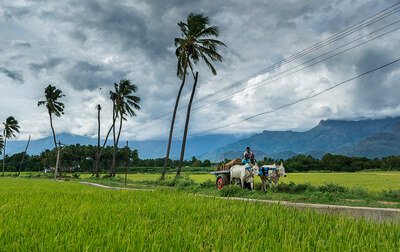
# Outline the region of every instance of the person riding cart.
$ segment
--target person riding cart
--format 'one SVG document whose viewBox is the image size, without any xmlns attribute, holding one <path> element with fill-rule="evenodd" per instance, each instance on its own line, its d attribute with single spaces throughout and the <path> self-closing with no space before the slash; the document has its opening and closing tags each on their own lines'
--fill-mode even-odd
<svg viewBox="0 0 400 252">
<path fill-rule="evenodd" d="M 255 158 L 254 154 L 250 149 L 250 147 L 246 147 L 246 150 L 243 155 L 242 163 L 246 165 L 246 164 L 255 165 Z"/>
</svg>

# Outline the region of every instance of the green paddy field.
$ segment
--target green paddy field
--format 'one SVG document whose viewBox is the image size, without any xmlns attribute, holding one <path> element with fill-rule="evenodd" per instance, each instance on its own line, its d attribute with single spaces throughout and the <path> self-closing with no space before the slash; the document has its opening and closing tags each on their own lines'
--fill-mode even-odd
<svg viewBox="0 0 400 252">
<path fill-rule="evenodd" d="M 252 202 L 227 201 L 217 197 L 205 198 L 193 194 L 175 190 L 158 189 L 151 191 L 106 190 L 87 186 L 73 181 L 56 181 L 40 179 L 0 178 L 0 251 L 400 251 L 400 224 L 387 222 L 379 223 L 362 220 L 355 220 L 341 216 L 321 214 L 313 211 L 288 208 L 278 205 L 268 205 Z M 130 179 L 144 178 L 149 175 L 132 175 Z M 196 176 L 195 179 L 207 179 L 206 175 Z"/>
<path fill-rule="evenodd" d="M 351 188 L 356 187 L 361 187 L 370 191 L 393 190 L 400 190 L 400 171 L 392 171 L 388 172 L 384 171 L 372 171 L 370 172 L 338 173 L 339 172 L 325 173 L 288 173 L 286 178 L 281 178 L 281 182 L 287 183 L 292 182 L 297 183 L 309 183 L 315 185 L 321 185 L 330 182 Z M 161 177 L 159 174 L 128 174 L 128 179 L 135 181 L 153 181 Z M 199 183 L 209 180 L 215 181 L 215 176 L 211 174 L 193 174 L 183 173 Z M 81 174 L 81 178 L 89 178 L 91 174 Z M 260 183 L 260 178 L 255 178 L 256 183 Z M 125 177 L 121 173 L 120 177 Z"/>
</svg>

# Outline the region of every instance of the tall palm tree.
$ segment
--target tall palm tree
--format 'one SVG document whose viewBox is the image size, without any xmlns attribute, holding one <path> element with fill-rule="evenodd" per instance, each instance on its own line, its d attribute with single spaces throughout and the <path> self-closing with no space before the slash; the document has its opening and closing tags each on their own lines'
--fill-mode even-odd
<svg viewBox="0 0 400 252">
<path fill-rule="evenodd" d="M 5 161 L 6 147 L 6 143 L 7 139 L 10 139 L 16 136 L 15 133 L 19 133 L 19 131 L 20 125 L 19 127 L 18 122 L 14 117 L 10 116 L 9 116 L 3 124 L 4 126 L 3 134 L 4 138 L 3 151 L 3 165 L 2 176 L 4 176 L 5 166 Z"/>
<path fill-rule="evenodd" d="M 0 153 L 1 155 L 3 150 L 4 144 L 4 140 L 2 135 L 0 135 Z"/>
<path fill-rule="evenodd" d="M 99 167 L 100 151 L 100 116 L 101 109 L 102 109 L 100 104 L 97 104 L 95 108 L 96 108 L 97 112 L 98 128 L 98 137 L 97 142 L 96 157 L 95 168 L 93 174 L 94 176 L 99 177 L 99 170 L 98 165 Z"/>
<path fill-rule="evenodd" d="M 45 92 L 45 100 L 41 101 L 38 102 L 38 106 L 45 105 L 47 109 L 49 115 L 51 130 L 52 128 L 53 138 L 55 148 L 57 148 L 57 142 L 52 120 L 52 116 L 53 114 L 58 117 L 60 117 L 63 113 L 64 115 L 64 104 L 58 101 L 58 99 L 60 99 L 66 95 L 63 95 L 61 90 L 56 88 L 55 86 L 49 85 L 45 88 L 44 94 Z"/>
<path fill-rule="evenodd" d="M 110 172 L 110 176 L 115 176 L 116 168 L 116 152 L 118 145 L 122 129 L 123 120 L 127 121 L 126 116 L 134 117 L 136 114 L 134 110 L 141 110 L 139 105 L 141 98 L 132 94 L 137 91 L 137 87 L 134 83 L 133 85 L 129 80 L 123 79 L 118 84 L 114 82 L 114 91 L 110 91 L 110 97 L 114 104 L 115 111 L 114 114 L 117 117 L 119 117 L 119 127 L 118 132 L 116 137 L 115 122 L 113 129 L 114 140 L 113 157 L 112 166 Z"/>
<path fill-rule="evenodd" d="M 104 150 L 106 145 L 108 141 L 109 136 L 111 132 L 114 128 L 117 117 L 116 118 L 115 107 L 114 96 L 110 94 L 110 98 L 112 101 L 113 107 L 112 109 L 113 113 L 112 120 L 112 124 L 107 133 L 103 144 L 101 149 L 100 147 L 100 150 L 98 159 L 98 163 L 99 163 Z"/>
<path fill-rule="evenodd" d="M 55 147 L 56 150 L 57 148 L 57 154 L 56 169 L 54 175 L 55 179 L 58 174 L 56 173 L 59 173 L 58 169 L 59 157 L 59 153 L 61 150 L 61 146 L 57 147 L 57 142 L 54 127 L 53 128 L 52 116 L 53 114 L 58 117 L 60 117 L 63 113 L 64 115 L 64 104 L 58 101 L 60 99 L 66 95 L 63 95 L 61 90 L 56 88 L 55 86 L 49 85 L 45 88 L 44 94 L 45 92 L 45 100 L 41 101 L 38 102 L 38 106 L 45 105 L 47 109 L 49 115 L 51 130 L 52 128 L 53 139 Z"/>
<path fill-rule="evenodd" d="M 205 62 L 215 76 L 217 73 L 211 62 L 222 61 L 222 57 L 218 52 L 217 46 L 227 46 L 222 42 L 210 37 L 218 37 L 219 33 L 219 30 L 217 26 L 209 26 L 209 18 L 201 14 L 196 14 L 190 13 L 187 18 L 187 22 L 179 22 L 178 25 L 182 34 L 181 38 L 175 38 L 175 43 L 176 49 L 175 53 L 178 60 L 177 74 L 179 78 L 187 74 L 187 67 L 189 67 L 194 79 L 191 96 L 189 102 L 186 117 L 185 126 L 180 156 L 180 160 L 177 171 L 177 175 L 180 174 L 183 162 L 190 117 L 191 108 L 197 84 L 198 77 L 198 73 L 194 74 L 193 66 L 199 63 L 201 60 Z"/>
</svg>

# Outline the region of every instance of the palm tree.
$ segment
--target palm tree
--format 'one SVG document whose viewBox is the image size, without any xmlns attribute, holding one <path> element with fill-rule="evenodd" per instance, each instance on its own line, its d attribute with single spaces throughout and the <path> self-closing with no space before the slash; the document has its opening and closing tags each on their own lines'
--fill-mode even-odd
<svg viewBox="0 0 400 252">
<path fill-rule="evenodd" d="M 58 166 L 59 158 L 60 146 L 57 148 L 57 142 L 55 133 L 52 120 L 52 116 L 53 114 L 58 117 L 60 117 L 63 113 L 64 115 L 64 104 L 58 101 L 60 99 L 66 95 L 63 95 L 61 90 L 56 88 L 55 86 L 49 85 L 45 88 L 44 94 L 45 92 L 45 100 L 41 101 L 38 102 L 38 106 L 45 105 L 47 109 L 49 115 L 51 130 L 52 128 L 53 139 L 56 150 L 57 149 L 57 153 L 56 169 L 54 175 L 54 177 L 56 177 L 58 172 Z"/>
<path fill-rule="evenodd" d="M 98 128 L 98 137 L 96 153 L 96 157 L 95 168 L 93 174 L 94 175 L 97 177 L 99 177 L 99 168 L 98 168 L 100 156 L 100 115 L 101 109 L 102 109 L 100 104 L 97 104 L 96 107 L 95 107 L 98 113 L 97 112 Z"/>
<path fill-rule="evenodd" d="M 119 117 L 119 129 L 116 137 L 115 124 L 114 120 L 113 133 L 114 140 L 113 157 L 112 166 L 110 170 L 110 177 L 115 176 L 116 168 L 116 152 L 118 145 L 122 129 L 123 120 L 127 121 L 126 116 L 134 117 L 136 114 L 134 110 L 141 110 L 139 105 L 141 98 L 132 94 L 137 91 L 137 87 L 134 83 L 133 85 L 129 80 L 123 79 L 118 84 L 114 82 L 114 92 L 110 90 L 110 98 L 114 104 L 114 109 L 113 113 L 115 117 Z"/>
<path fill-rule="evenodd" d="M 188 105 L 186 117 L 185 126 L 180 156 L 180 160 L 177 171 L 177 175 L 180 174 L 183 162 L 190 117 L 191 108 L 196 88 L 198 77 L 198 73 L 195 74 L 193 70 L 193 65 L 198 64 L 200 60 L 203 60 L 215 76 L 217 73 L 211 62 L 218 61 L 222 61 L 222 56 L 218 53 L 217 46 L 227 46 L 222 42 L 209 37 L 218 37 L 219 33 L 218 27 L 214 26 L 209 26 L 209 18 L 201 14 L 196 14 L 190 13 L 185 24 L 182 20 L 178 25 L 182 34 L 181 38 L 175 38 L 175 43 L 176 49 L 175 53 L 178 60 L 177 74 L 179 78 L 187 74 L 187 67 L 189 67 L 194 78 L 194 82 L 191 95 Z"/>
<path fill-rule="evenodd" d="M 114 128 L 115 123 L 117 118 L 115 112 L 115 107 L 114 96 L 110 94 L 110 98 L 112 101 L 113 107 L 112 109 L 113 113 L 112 120 L 112 124 L 107 133 L 103 144 L 101 149 L 100 150 L 97 163 L 99 163 L 104 150 L 108 140 L 109 136 L 111 132 Z"/>
<path fill-rule="evenodd" d="M 0 153 L 1 155 L 3 150 L 4 144 L 4 140 L 2 135 L 0 135 Z"/>
<path fill-rule="evenodd" d="M 50 124 L 52 131 L 55 148 L 57 148 L 57 143 L 54 129 L 52 120 L 52 116 L 53 114 L 58 117 L 60 117 L 63 113 L 64 115 L 64 104 L 58 101 L 58 99 L 59 99 L 65 96 L 66 95 L 63 95 L 61 90 L 56 88 L 55 86 L 49 85 L 45 88 L 45 99 L 47 100 L 40 101 L 38 102 L 38 106 L 45 105 L 47 109 L 49 116 L 50 120 Z"/>
<path fill-rule="evenodd" d="M 3 134 L 4 138 L 3 151 L 3 165 L 2 176 L 4 176 L 5 166 L 5 161 L 6 147 L 6 143 L 7 139 L 10 139 L 16 136 L 15 133 L 19 133 L 19 130 L 20 126 L 18 125 L 18 121 L 13 117 L 11 116 L 7 118 L 5 122 L 3 122 L 4 127 Z"/>
</svg>

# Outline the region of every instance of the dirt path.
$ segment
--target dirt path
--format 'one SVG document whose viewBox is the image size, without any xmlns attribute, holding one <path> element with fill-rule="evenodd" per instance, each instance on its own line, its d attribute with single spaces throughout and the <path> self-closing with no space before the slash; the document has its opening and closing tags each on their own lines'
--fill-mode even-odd
<svg viewBox="0 0 400 252">
<path fill-rule="evenodd" d="M 292 207 L 303 209 L 314 209 L 320 212 L 325 213 L 337 214 L 341 215 L 350 216 L 356 218 L 363 218 L 380 222 L 381 221 L 389 220 L 392 221 L 400 221 L 400 209 L 392 208 L 382 208 L 366 207 L 362 207 L 339 205 L 318 204 L 304 203 L 300 203 L 285 201 L 262 200 L 233 197 L 224 199 L 237 200 L 255 202 L 260 202 L 270 204 L 279 204 L 287 206 Z"/>
<path fill-rule="evenodd" d="M 280 204 L 286 206 L 298 208 L 303 209 L 313 209 L 323 213 L 337 214 L 342 215 L 348 216 L 356 218 L 362 218 L 379 222 L 384 221 L 400 221 L 400 209 L 390 208 L 359 207 L 351 206 L 322 204 L 300 203 L 285 201 L 264 200 L 235 197 L 220 197 L 212 196 L 201 194 L 196 194 L 196 195 L 204 197 L 216 198 L 228 200 L 242 201 L 263 203 L 268 204 Z M 82 184 L 101 188 L 105 189 L 120 190 L 145 191 L 153 191 L 155 190 L 149 189 L 127 188 L 107 186 L 95 183 L 85 182 L 79 182 Z"/>
<path fill-rule="evenodd" d="M 105 189 L 118 190 L 123 190 L 140 191 L 155 191 L 152 189 L 146 189 L 132 188 L 116 187 L 108 186 L 100 184 L 88 182 L 81 182 L 79 183 L 87 185 L 101 188 Z"/>
</svg>

